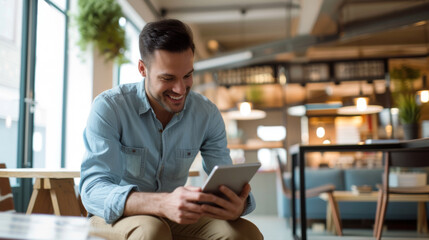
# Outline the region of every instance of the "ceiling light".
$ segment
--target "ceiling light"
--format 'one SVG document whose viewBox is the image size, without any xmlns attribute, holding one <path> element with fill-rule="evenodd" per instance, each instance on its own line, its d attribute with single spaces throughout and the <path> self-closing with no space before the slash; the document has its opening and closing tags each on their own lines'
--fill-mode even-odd
<svg viewBox="0 0 429 240">
<path fill-rule="evenodd" d="M 362 87 L 361 85 L 360 87 L 359 96 L 353 98 L 353 102 L 354 104 L 352 105 L 345 103 L 343 107 L 339 108 L 337 111 L 338 114 L 343 115 L 361 115 L 372 114 L 377 113 L 383 110 L 383 107 L 379 105 L 374 104 L 370 105 L 370 98 L 365 96 L 363 96 Z"/>
<path fill-rule="evenodd" d="M 318 138 L 323 138 L 325 135 L 325 129 L 322 127 L 318 127 L 316 130 L 316 134 Z"/>
<path fill-rule="evenodd" d="M 323 144 L 327 145 L 332 143 L 331 142 L 329 139 L 325 139 L 323 142 Z"/>
<path fill-rule="evenodd" d="M 422 103 L 427 103 L 429 100 L 429 90 L 421 90 L 423 91 L 419 91 L 420 99 Z"/>
<path fill-rule="evenodd" d="M 219 45 L 218 41 L 211 39 L 213 40 L 209 40 L 207 44 L 207 47 L 211 50 L 209 51 L 215 52 L 219 49 Z"/>
<path fill-rule="evenodd" d="M 354 99 L 355 101 L 355 105 L 358 111 L 365 111 L 367 109 L 369 100 L 367 97 L 359 97 Z"/>
<path fill-rule="evenodd" d="M 252 110 L 252 104 L 249 102 L 242 102 L 240 103 L 239 104 L 239 108 L 240 114 L 246 116 L 250 114 Z"/>
<path fill-rule="evenodd" d="M 307 109 L 305 105 L 299 105 L 297 106 L 289 107 L 288 110 L 287 109 L 289 115 L 294 116 L 305 116 Z"/>
<path fill-rule="evenodd" d="M 422 90 L 418 91 L 417 94 L 420 98 L 420 102 L 422 103 L 426 103 L 429 102 L 429 91 L 426 85 L 426 76 L 425 74 L 422 78 L 423 86 L 422 85 Z"/>
<path fill-rule="evenodd" d="M 261 119 L 266 117 L 266 113 L 264 112 L 265 111 L 252 109 L 252 104 L 249 102 L 240 102 L 238 105 L 238 110 L 229 111 L 226 116 L 230 119 L 239 120 L 252 120 Z"/>
</svg>

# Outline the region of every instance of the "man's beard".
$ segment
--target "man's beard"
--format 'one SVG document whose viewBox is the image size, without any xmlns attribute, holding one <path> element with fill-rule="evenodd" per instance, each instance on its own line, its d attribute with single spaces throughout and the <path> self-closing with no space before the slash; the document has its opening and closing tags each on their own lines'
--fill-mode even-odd
<svg viewBox="0 0 429 240">
<path fill-rule="evenodd" d="M 159 98 L 154 95 L 150 89 L 149 87 L 148 91 L 148 92 L 150 95 L 163 109 L 172 114 L 178 113 L 182 111 L 184 107 L 186 100 L 187 97 L 190 91 L 190 87 L 188 87 L 187 86 L 185 95 L 183 98 L 183 105 L 181 109 L 176 111 L 171 108 L 167 102 L 169 101 L 168 92 L 170 91 L 164 91 L 159 97 Z M 146 77 L 146 81 L 148 81 L 148 87 L 150 84 L 150 82 L 149 77 Z"/>
</svg>

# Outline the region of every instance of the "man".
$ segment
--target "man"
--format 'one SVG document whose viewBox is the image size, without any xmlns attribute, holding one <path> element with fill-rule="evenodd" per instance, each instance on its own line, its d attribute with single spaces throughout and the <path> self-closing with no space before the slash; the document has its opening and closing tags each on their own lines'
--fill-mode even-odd
<svg viewBox="0 0 429 240">
<path fill-rule="evenodd" d="M 226 195 L 227 199 L 204 193 L 198 187 L 184 187 L 190 167 L 197 153 L 201 151 L 204 169 L 208 174 L 215 165 L 231 164 L 226 138 L 224 122 L 216 106 L 206 98 L 189 90 L 192 85 L 194 46 L 191 32 L 188 26 L 177 20 L 162 20 L 146 24 L 140 35 L 140 51 L 142 60 L 139 61 L 138 69 L 144 80 L 139 83 L 118 86 L 99 95 L 94 101 L 84 134 L 84 140 L 87 151 L 81 167 L 81 176 L 80 191 L 84 205 L 91 216 L 91 224 L 102 229 L 109 230 L 116 238 L 127 239 L 264 239 L 257 227 L 240 216 L 253 211 L 255 204 L 248 183 L 238 195 L 223 185 L 220 190 Z M 218 207 L 196 202 L 214 202 Z"/>
</svg>

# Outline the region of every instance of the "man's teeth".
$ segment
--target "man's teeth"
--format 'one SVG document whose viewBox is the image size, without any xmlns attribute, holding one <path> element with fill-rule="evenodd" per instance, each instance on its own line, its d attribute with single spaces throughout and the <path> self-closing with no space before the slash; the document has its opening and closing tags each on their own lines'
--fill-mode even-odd
<svg viewBox="0 0 429 240">
<path fill-rule="evenodd" d="M 176 97 L 170 96 L 170 98 L 172 98 L 174 100 L 178 100 L 182 99 L 184 95 L 180 95 L 182 96 Z"/>
</svg>

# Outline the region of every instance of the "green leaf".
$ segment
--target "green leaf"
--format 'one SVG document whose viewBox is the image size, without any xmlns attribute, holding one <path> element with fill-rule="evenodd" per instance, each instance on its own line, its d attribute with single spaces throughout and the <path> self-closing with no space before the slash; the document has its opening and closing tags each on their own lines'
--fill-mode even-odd
<svg viewBox="0 0 429 240">
<path fill-rule="evenodd" d="M 115 60 L 119 63 L 124 63 L 126 60 L 124 53 L 127 48 L 126 44 L 125 31 L 119 24 L 119 20 L 123 15 L 121 8 L 115 0 L 78 0 L 78 14 L 74 18 L 77 27 L 80 34 L 80 38 L 77 44 L 78 44 L 83 52 L 87 49 L 88 45 L 92 45 L 98 49 L 100 53 L 104 55 L 107 60 Z"/>
<path fill-rule="evenodd" d="M 407 94 L 403 93 L 398 96 L 397 100 L 399 111 L 399 117 L 403 124 L 404 123 L 416 123 L 419 121 L 421 114 L 421 107 L 417 102 L 415 97 L 414 94 Z"/>
</svg>

